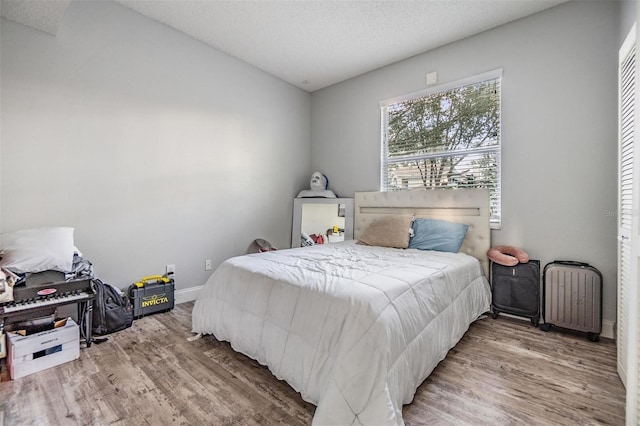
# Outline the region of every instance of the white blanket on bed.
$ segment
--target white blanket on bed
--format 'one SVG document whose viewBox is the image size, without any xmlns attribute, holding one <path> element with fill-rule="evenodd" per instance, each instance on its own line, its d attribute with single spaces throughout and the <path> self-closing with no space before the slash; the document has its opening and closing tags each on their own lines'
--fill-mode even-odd
<svg viewBox="0 0 640 426">
<path fill-rule="evenodd" d="M 255 254 L 232 258 L 223 263 L 209 279 L 195 303 L 192 316 L 193 332 L 213 335 L 220 340 L 229 341 L 234 349 L 268 366 L 275 376 L 288 382 L 305 400 L 317 405 L 313 423 L 320 425 L 402 425 L 402 405 L 411 402 L 417 388 L 462 336 L 472 321 L 490 308 L 490 291 L 478 261 L 469 255 L 363 246 L 348 242 Z"/>
</svg>

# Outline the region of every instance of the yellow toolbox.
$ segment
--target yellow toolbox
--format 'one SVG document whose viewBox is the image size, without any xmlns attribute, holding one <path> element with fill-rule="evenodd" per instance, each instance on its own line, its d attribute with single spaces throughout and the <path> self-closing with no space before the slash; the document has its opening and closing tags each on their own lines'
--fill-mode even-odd
<svg viewBox="0 0 640 426">
<path fill-rule="evenodd" d="M 145 277 L 131 285 L 129 289 L 129 296 L 133 309 L 133 316 L 137 319 L 150 314 L 158 312 L 166 312 L 174 308 L 175 303 L 174 296 L 174 280 L 163 276 L 154 275 Z"/>
</svg>

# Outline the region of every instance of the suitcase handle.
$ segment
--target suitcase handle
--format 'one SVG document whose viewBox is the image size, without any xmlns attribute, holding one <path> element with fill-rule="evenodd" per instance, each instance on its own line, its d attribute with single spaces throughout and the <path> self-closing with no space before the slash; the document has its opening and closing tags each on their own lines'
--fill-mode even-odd
<svg viewBox="0 0 640 426">
<path fill-rule="evenodd" d="M 167 283 L 170 281 L 168 278 L 158 275 L 153 275 L 151 276 L 143 277 L 139 282 L 135 282 L 133 285 L 139 288 L 144 287 L 145 284 L 150 281 Z"/>
<path fill-rule="evenodd" d="M 587 263 L 577 261 L 563 260 L 555 260 L 551 263 L 557 263 L 567 265 L 577 266 L 586 267 L 590 267 L 591 265 Z"/>
</svg>

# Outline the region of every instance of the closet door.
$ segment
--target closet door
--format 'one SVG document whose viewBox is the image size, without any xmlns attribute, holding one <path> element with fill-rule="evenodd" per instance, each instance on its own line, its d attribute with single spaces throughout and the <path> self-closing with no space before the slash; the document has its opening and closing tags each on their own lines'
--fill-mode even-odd
<svg viewBox="0 0 640 426">
<path fill-rule="evenodd" d="M 633 209 L 634 147 L 635 83 L 635 44 L 628 37 L 620 51 L 619 76 L 619 194 L 618 237 L 619 241 L 618 256 L 618 287 L 617 328 L 618 372 L 626 387 L 627 372 L 628 328 L 631 310 L 629 294 L 629 286 L 635 282 L 634 275 L 632 244 Z"/>
<path fill-rule="evenodd" d="M 617 352 L 617 366 L 618 372 L 627 390 L 627 419 L 637 418 L 638 384 L 638 320 L 639 316 L 638 293 L 638 209 L 640 205 L 638 201 L 638 158 L 635 147 L 637 75 L 636 64 L 635 24 L 620 51 L 619 64 L 619 194 L 618 237 L 619 241 L 618 254 Z"/>
</svg>

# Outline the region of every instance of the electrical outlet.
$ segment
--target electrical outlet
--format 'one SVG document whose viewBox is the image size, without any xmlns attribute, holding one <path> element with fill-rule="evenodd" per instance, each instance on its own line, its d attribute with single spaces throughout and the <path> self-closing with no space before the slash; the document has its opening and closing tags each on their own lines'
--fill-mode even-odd
<svg viewBox="0 0 640 426">
<path fill-rule="evenodd" d="M 165 266 L 167 275 L 176 273 L 175 272 L 175 264 L 170 264 Z"/>
<path fill-rule="evenodd" d="M 205 260 L 205 270 L 208 271 L 212 269 L 212 264 L 210 259 L 206 259 L 208 260 Z"/>
</svg>

